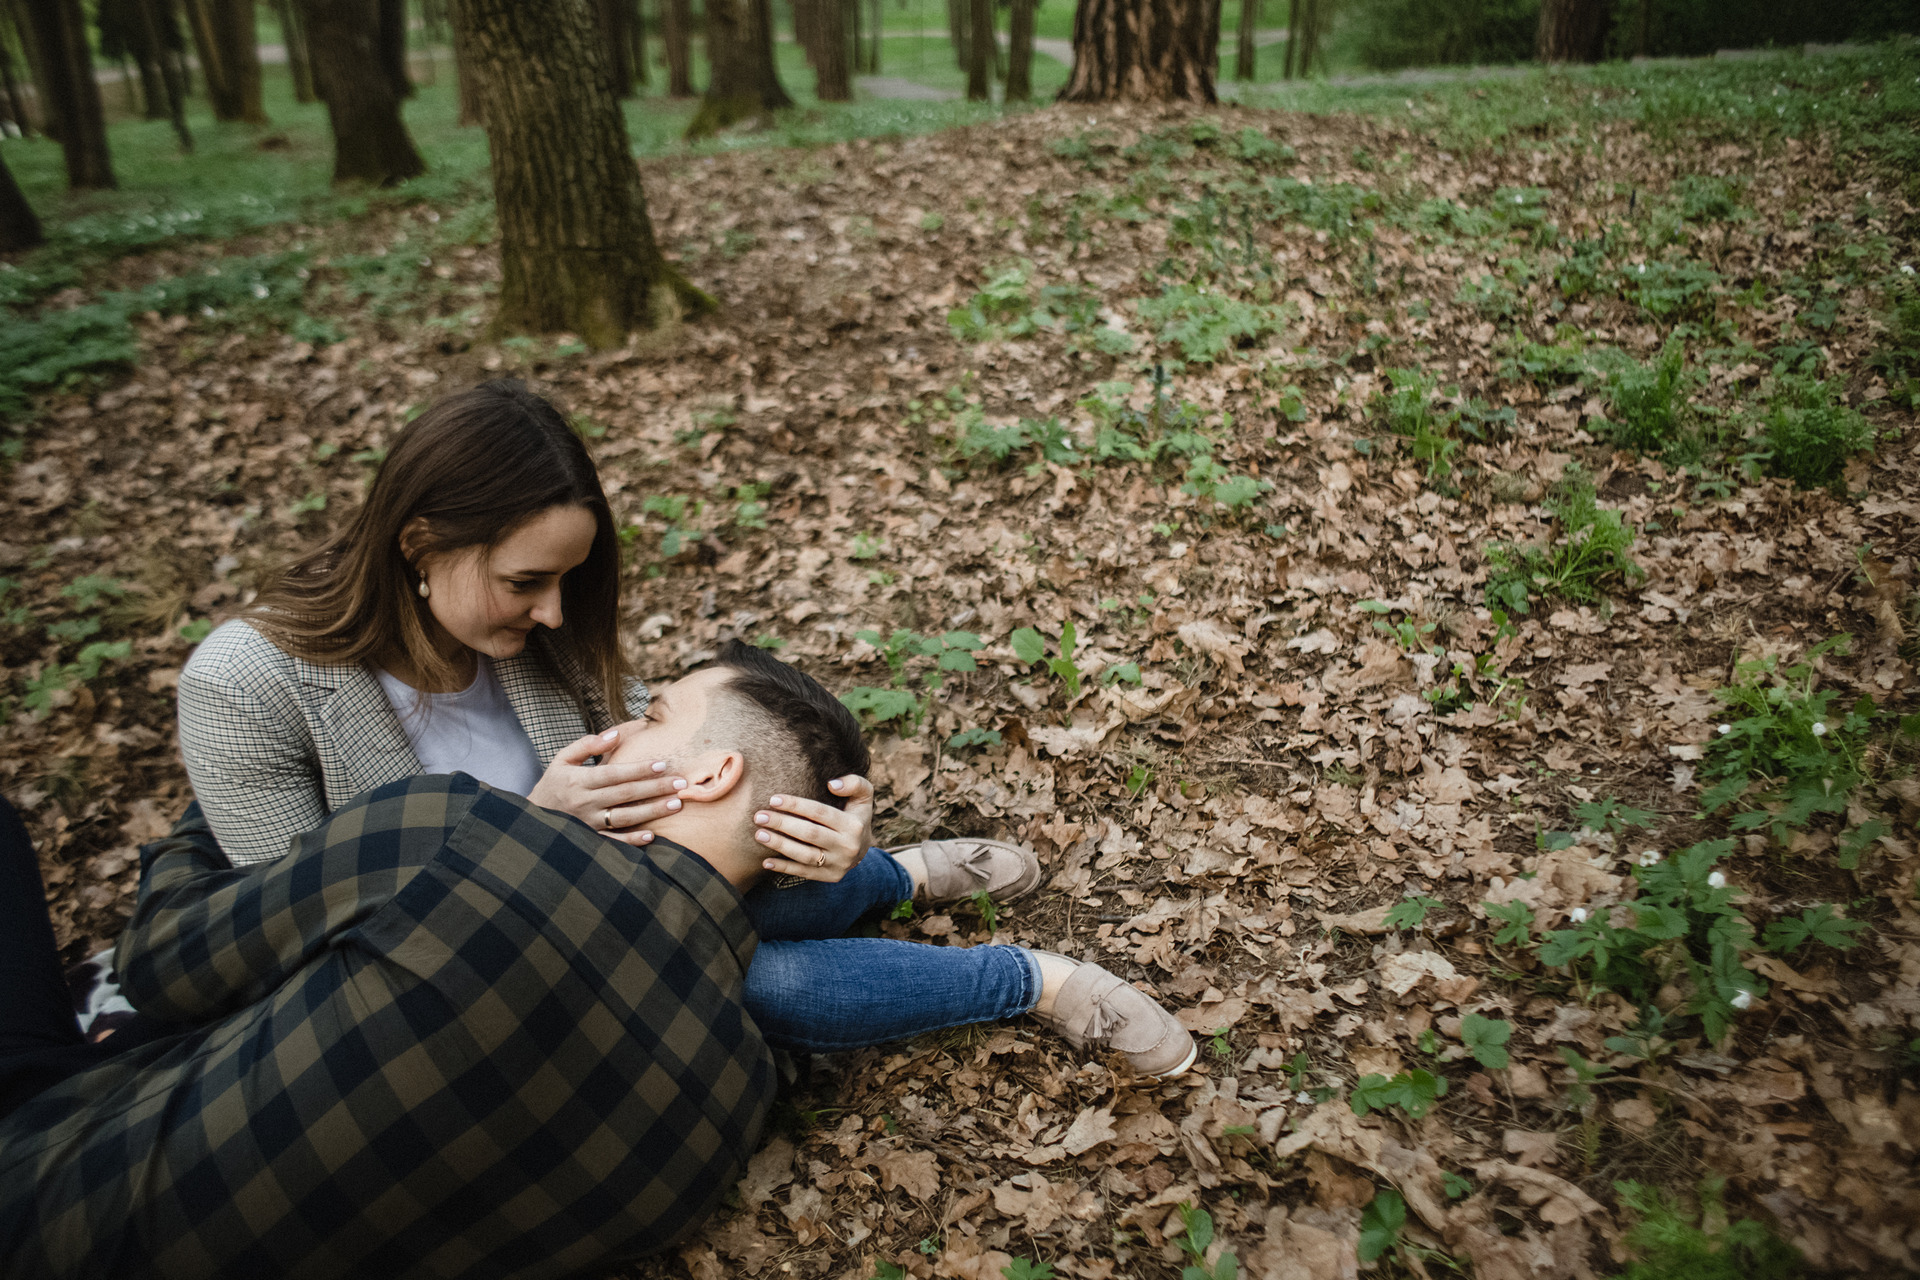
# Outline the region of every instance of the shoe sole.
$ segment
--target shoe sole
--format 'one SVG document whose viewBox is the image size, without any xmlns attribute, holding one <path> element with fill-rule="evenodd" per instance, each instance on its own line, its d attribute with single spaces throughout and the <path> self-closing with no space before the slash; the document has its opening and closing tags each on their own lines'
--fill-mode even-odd
<svg viewBox="0 0 1920 1280">
<path fill-rule="evenodd" d="M 1185 1057 L 1179 1065 L 1167 1071 L 1156 1073 L 1150 1073 L 1150 1078 L 1157 1080 L 1164 1080 L 1179 1076 L 1191 1068 L 1197 1059 L 1197 1043 L 1190 1043 Z"/>
</svg>

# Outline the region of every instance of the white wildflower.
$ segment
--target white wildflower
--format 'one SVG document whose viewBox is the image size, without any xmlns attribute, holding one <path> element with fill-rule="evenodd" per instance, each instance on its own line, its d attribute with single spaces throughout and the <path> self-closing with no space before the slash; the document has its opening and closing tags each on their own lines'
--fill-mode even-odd
<svg viewBox="0 0 1920 1280">
<path fill-rule="evenodd" d="M 1902 264 L 1900 268 L 1901 272 L 1906 275 L 1915 275 L 1915 269 L 1912 264 Z"/>
<path fill-rule="evenodd" d="M 1708 877 L 1707 882 L 1710 888 L 1718 889 L 1726 887 L 1728 882 L 1725 874 L 1719 871 L 1713 871 Z"/>
<path fill-rule="evenodd" d="M 1722 736 L 1729 735 L 1732 731 L 1732 725 L 1724 723 L 1718 726 L 1717 732 Z"/>
<path fill-rule="evenodd" d="M 1569 912 L 1569 917 L 1570 921 L 1576 924 L 1585 923 L 1589 917 L 1589 913 L 1587 909 L 1583 907 L 1574 907 Z"/>
<path fill-rule="evenodd" d="M 1297 1104 L 1304 1105 L 1310 1105 L 1313 1101 L 1312 1095 L 1308 1092 L 1304 1091 L 1300 1091 L 1295 1096 L 1294 1100 Z"/>
<path fill-rule="evenodd" d="M 1751 1007 L 1753 1000 L 1752 993 L 1744 988 L 1737 991 L 1731 999 L 1730 1003 L 1735 1010 L 1744 1011 Z"/>
<path fill-rule="evenodd" d="M 268 297 L 270 292 L 269 288 L 265 285 L 261 283 L 256 283 L 252 288 L 253 296 L 257 299 L 264 299 Z"/>
<path fill-rule="evenodd" d="M 1811 727 L 1814 736 L 1819 737 L 1825 736 L 1828 731 L 1827 726 L 1822 722 L 1814 722 Z"/>
<path fill-rule="evenodd" d="M 1658 865 L 1663 859 L 1663 854 L 1657 850 L 1650 849 L 1642 852 L 1638 857 L 1638 865 L 1644 868 L 1648 868 Z"/>
</svg>

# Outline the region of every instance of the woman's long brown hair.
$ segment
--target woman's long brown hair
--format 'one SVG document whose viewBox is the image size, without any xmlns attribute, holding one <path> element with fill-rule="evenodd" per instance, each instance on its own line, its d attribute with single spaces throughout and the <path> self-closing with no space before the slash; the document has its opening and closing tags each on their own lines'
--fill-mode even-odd
<svg viewBox="0 0 1920 1280">
<path fill-rule="evenodd" d="M 430 644 L 428 603 L 417 595 L 417 571 L 401 549 L 401 532 L 419 518 L 427 531 L 414 555 L 476 547 L 490 551 L 526 521 L 556 507 L 581 507 L 594 515 L 596 531 L 588 557 L 561 581 L 563 628 L 555 633 L 536 629 L 532 648 L 576 699 L 591 730 L 606 716 L 624 720 L 625 665 L 617 635 L 620 554 L 613 517 L 593 463 L 580 439 L 553 405 L 515 381 L 496 381 L 444 397 L 420 414 L 395 440 L 360 511 L 325 545 L 296 562 L 263 592 L 245 616 L 287 653 L 323 665 L 361 664 L 398 651 L 430 682 L 449 686 L 457 677 L 454 666 Z"/>
</svg>

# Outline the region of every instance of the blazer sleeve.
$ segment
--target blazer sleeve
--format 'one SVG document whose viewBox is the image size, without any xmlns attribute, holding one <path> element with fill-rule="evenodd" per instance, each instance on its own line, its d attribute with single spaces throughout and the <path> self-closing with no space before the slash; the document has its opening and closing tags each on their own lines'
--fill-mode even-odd
<svg viewBox="0 0 1920 1280">
<path fill-rule="evenodd" d="M 164 1021 L 198 1023 L 224 1016 L 266 997 L 339 936 L 388 903 L 414 869 L 376 859 L 356 860 L 354 848 L 337 857 L 325 828 L 310 835 L 295 855 L 250 868 L 229 868 L 208 838 L 204 818 L 191 808 L 167 838 L 143 848 L 143 874 L 135 912 L 116 945 L 115 966 L 124 993 L 137 1010 Z"/>
<path fill-rule="evenodd" d="M 224 624 L 200 646 L 181 674 L 178 692 L 179 742 L 189 779 L 221 848 L 237 867 L 285 856 L 293 838 L 318 827 L 327 815 L 321 767 L 297 695 L 297 678 L 292 660 L 246 623 L 236 620 Z"/>
</svg>

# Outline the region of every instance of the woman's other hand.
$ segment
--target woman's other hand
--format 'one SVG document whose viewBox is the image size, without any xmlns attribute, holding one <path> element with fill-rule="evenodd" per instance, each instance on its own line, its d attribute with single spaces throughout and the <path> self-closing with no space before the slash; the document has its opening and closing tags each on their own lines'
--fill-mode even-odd
<svg viewBox="0 0 1920 1280">
<path fill-rule="evenodd" d="M 653 836 L 644 826 L 680 809 L 682 803 L 675 794 L 687 785 L 684 778 L 666 776 L 667 762 L 587 765 L 589 759 L 610 751 L 617 737 L 617 729 L 605 733 L 587 735 L 558 753 L 528 798 L 538 805 L 572 815 L 611 838 L 637 847 L 652 842 Z"/>
<path fill-rule="evenodd" d="M 829 788 L 846 802 L 843 810 L 805 798 L 783 795 L 772 796 L 767 807 L 754 813 L 755 837 L 770 855 L 762 864 L 770 872 L 835 884 L 861 861 L 872 841 L 873 787 L 865 777 L 851 775 L 830 781 Z"/>
</svg>

